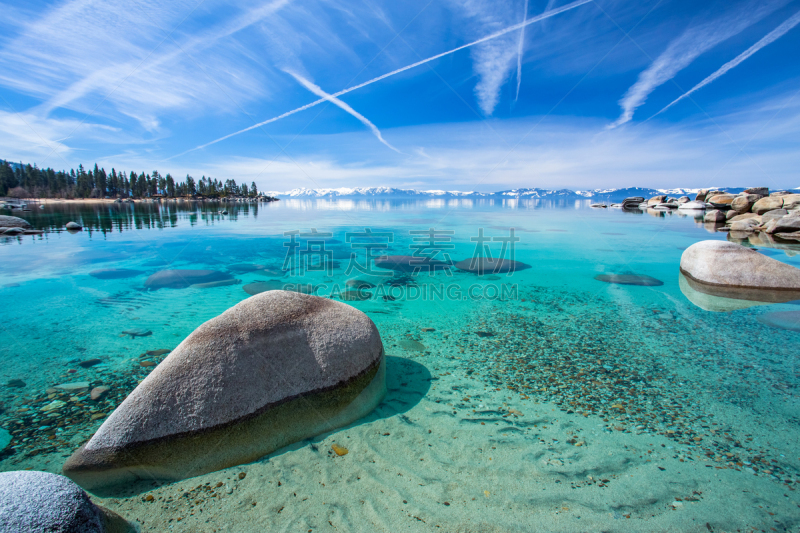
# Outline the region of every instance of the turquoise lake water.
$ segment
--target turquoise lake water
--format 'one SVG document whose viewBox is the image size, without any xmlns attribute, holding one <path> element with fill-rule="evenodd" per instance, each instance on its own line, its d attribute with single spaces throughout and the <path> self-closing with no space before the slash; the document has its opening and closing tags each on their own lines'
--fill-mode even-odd
<svg viewBox="0 0 800 533">
<path fill-rule="evenodd" d="M 167 498 L 197 484 L 153 486 L 165 505 L 149 509 L 139 493 L 102 503 L 154 530 L 204 531 L 389 530 L 400 524 L 411 530 L 477 531 L 584 530 L 676 531 L 799 530 L 800 518 L 796 488 L 800 475 L 800 333 L 759 322 L 768 313 L 800 310 L 796 303 L 761 305 L 730 312 L 709 312 L 694 305 L 680 289 L 678 268 L 682 251 L 697 241 L 728 237 L 688 215 L 590 209 L 587 202 L 435 200 L 417 201 L 284 200 L 255 205 L 192 203 L 48 204 L 44 210 L 0 213 L 24 217 L 45 234 L 0 239 L 0 426 L 12 439 L 0 455 L 0 470 L 32 468 L 58 472 L 66 457 L 82 444 L 143 377 L 194 329 L 257 291 L 289 285 L 321 296 L 339 298 L 365 312 L 377 325 L 389 356 L 389 397 L 370 419 L 264 459 L 250 470 L 308 494 L 308 509 L 288 498 L 284 512 L 254 502 L 280 500 L 272 481 L 180 505 Z M 458 270 L 399 272 L 374 267 L 365 255 L 419 255 L 456 262 L 473 257 L 477 247 L 497 258 L 512 230 L 517 240 L 504 255 L 531 267 L 512 274 L 485 272 L 482 276 Z M 166 269 L 214 270 L 233 282 L 222 286 L 146 289 L 147 276 Z M 800 268 L 800 245 L 759 248 L 759 252 Z M 73 393 L 52 387 L 77 381 L 111 388 L 101 400 L 90 400 L 86 389 Z M 649 286 L 607 283 L 594 278 L 604 274 L 634 274 L 658 280 Z M 351 453 L 335 461 L 316 449 L 337 439 L 349 439 Z M 338 469 L 344 465 L 372 484 L 366 490 Z M 61 229 L 71 219 L 85 230 L 73 233 Z M 339 492 L 325 494 L 320 478 Z M 114 275 L 97 273 L 109 269 L 129 269 Z M 366 282 L 358 292 L 347 280 Z M 42 410 L 56 400 L 65 404 Z"/>
</svg>

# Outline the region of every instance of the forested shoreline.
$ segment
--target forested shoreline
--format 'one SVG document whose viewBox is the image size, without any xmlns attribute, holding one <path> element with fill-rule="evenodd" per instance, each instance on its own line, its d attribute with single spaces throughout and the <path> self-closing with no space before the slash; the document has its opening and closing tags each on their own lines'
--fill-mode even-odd
<svg viewBox="0 0 800 533">
<path fill-rule="evenodd" d="M 216 198 L 233 196 L 255 198 L 260 194 L 254 181 L 250 185 L 238 184 L 232 179 L 223 181 L 204 176 L 198 180 L 187 174 L 183 181 L 178 181 L 169 174 L 163 175 L 156 169 L 149 173 L 142 172 L 138 174 L 133 171 L 118 171 L 114 168 L 109 172 L 95 164 L 93 169 L 86 170 L 81 164 L 77 169 L 57 171 L 51 168 L 40 169 L 35 165 L 12 164 L 7 161 L 0 160 L 0 197 L 8 196 L 22 198 L 97 198 L 196 197 Z"/>
</svg>

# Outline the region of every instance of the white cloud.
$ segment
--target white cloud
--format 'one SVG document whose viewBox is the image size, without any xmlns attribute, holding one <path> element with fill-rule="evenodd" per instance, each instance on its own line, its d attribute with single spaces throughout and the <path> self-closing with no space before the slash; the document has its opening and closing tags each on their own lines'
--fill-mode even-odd
<svg viewBox="0 0 800 533">
<path fill-rule="evenodd" d="M 664 52 L 659 55 L 647 69 L 640 74 L 636 83 L 630 87 L 619 103 L 622 110 L 620 117 L 607 127 L 613 128 L 630 121 L 636 109 L 645 103 L 648 97 L 655 89 L 671 79 L 679 72 L 693 62 L 697 57 L 757 22 L 784 4 L 788 0 L 778 0 L 766 2 L 752 2 L 709 22 L 692 26 L 669 44 Z"/>
<path fill-rule="evenodd" d="M 716 71 L 666 106 L 660 111 L 656 115 L 660 114 L 698 90 L 711 83 L 729 71 L 734 68 L 766 46 L 774 42 L 784 35 L 793 28 L 800 22 L 800 11 L 795 14 L 765 36 L 756 43 L 732 60 L 726 63 Z"/>
<path fill-rule="evenodd" d="M 287 70 L 286 72 L 296 79 L 302 85 L 312 93 L 332 103 L 349 114 L 354 117 L 368 127 L 375 137 L 383 144 L 392 150 L 399 153 L 397 149 L 386 141 L 383 137 L 380 131 L 371 121 L 361 114 L 356 111 L 350 106 L 341 100 L 324 91 L 318 86 L 299 75 L 291 71 Z"/>
</svg>

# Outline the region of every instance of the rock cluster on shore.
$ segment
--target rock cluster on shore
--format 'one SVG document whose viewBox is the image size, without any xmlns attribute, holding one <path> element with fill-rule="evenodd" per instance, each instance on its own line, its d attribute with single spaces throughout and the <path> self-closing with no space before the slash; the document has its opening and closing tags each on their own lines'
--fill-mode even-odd
<svg viewBox="0 0 800 533">
<path fill-rule="evenodd" d="M 365 314 L 345 304 L 314 296 L 278 290 L 252 296 L 196 329 L 122 402 L 86 444 L 74 453 L 64 465 L 64 473 L 86 489 L 106 489 L 139 479 L 182 479 L 257 459 L 279 448 L 350 423 L 368 414 L 385 396 L 384 349 L 376 326 Z"/>
<path fill-rule="evenodd" d="M 40 234 L 44 231 L 34 229 L 29 222 L 19 217 L 0 215 L 0 235 L 9 236 L 13 236 L 22 234 L 27 235 Z"/>
</svg>

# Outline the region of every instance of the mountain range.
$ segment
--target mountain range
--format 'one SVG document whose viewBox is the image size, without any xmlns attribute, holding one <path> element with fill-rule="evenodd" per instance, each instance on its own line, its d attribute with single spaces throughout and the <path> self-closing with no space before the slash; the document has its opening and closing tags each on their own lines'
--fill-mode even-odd
<svg viewBox="0 0 800 533">
<path fill-rule="evenodd" d="M 662 194 L 678 197 L 686 195 L 693 199 L 699 188 L 684 188 L 664 189 L 642 188 L 637 187 L 614 189 L 577 190 L 563 189 L 522 188 L 492 192 L 427 190 L 406 189 L 387 187 L 357 187 L 355 188 L 324 188 L 318 189 L 298 188 L 283 192 L 277 191 L 266 192 L 266 194 L 280 198 L 315 199 L 355 198 L 366 199 L 447 199 L 454 198 L 477 199 L 481 198 L 502 200 L 507 199 L 575 200 L 589 200 L 611 202 L 620 202 L 626 198 L 640 196 L 646 198 Z M 734 194 L 744 191 L 745 188 L 714 187 Z"/>
</svg>

